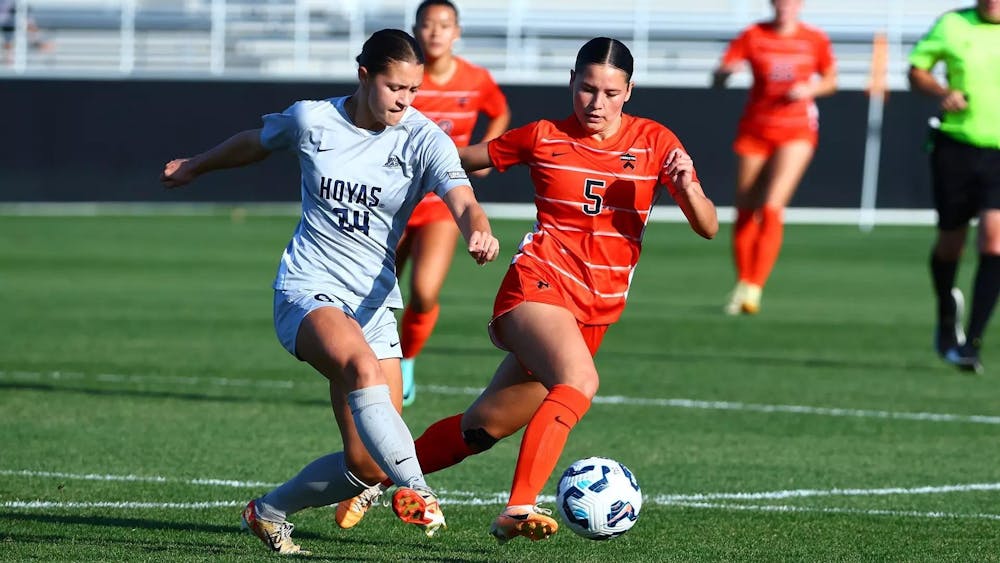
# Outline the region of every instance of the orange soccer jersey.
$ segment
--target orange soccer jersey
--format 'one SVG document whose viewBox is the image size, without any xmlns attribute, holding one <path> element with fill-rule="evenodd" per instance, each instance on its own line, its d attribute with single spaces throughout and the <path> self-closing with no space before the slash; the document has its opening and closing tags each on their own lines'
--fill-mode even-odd
<svg viewBox="0 0 1000 563">
<path fill-rule="evenodd" d="M 412 104 L 419 111 L 439 125 L 451 138 L 458 147 L 468 147 L 479 113 L 484 113 L 492 119 L 502 114 L 507 106 L 506 98 L 487 70 L 455 56 L 457 68 L 452 77 L 445 84 L 437 84 L 426 73 L 422 84 Z M 428 193 L 415 209 L 408 223 L 408 227 L 415 228 L 431 222 L 452 220 L 449 210 L 436 194 Z"/>
<path fill-rule="evenodd" d="M 418 110 L 439 125 L 452 139 L 458 147 L 468 146 L 479 113 L 485 113 L 490 119 L 501 115 L 507 106 L 506 98 L 487 70 L 472 64 L 456 56 L 457 69 L 450 80 L 443 84 L 436 84 L 427 73 L 412 105 Z"/>
<path fill-rule="evenodd" d="M 657 185 L 665 185 L 673 193 L 674 187 L 664 168 L 671 150 L 683 148 L 676 136 L 665 127 L 651 120 L 623 114 L 621 127 L 614 136 L 603 141 L 593 139 L 573 116 L 560 121 L 540 120 L 510 131 L 490 142 L 488 148 L 492 164 L 501 172 L 516 164 L 527 164 L 535 188 L 536 222 L 535 229 L 524 238 L 510 268 L 543 272 L 544 279 L 536 280 L 539 287 L 557 292 L 560 297 L 551 302 L 570 308 L 581 324 L 603 325 L 615 322 L 623 310 L 633 272 L 639 257 L 644 230 L 652 207 L 658 196 Z M 502 287 L 494 311 L 494 316 L 501 315 L 525 297 L 506 295 Z"/>
<path fill-rule="evenodd" d="M 790 101 L 786 98 L 787 92 L 796 82 L 807 82 L 816 74 L 823 74 L 835 64 L 831 43 L 827 35 L 817 28 L 800 23 L 795 33 L 788 35 L 778 35 L 770 24 L 759 23 L 749 27 L 739 36 L 731 42 L 722 60 L 725 66 L 744 60 L 749 63 L 753 76 L 753 84 L 740 125 L 741 132 L 764 134 L 768 132 L 795 130 L 814 133 L 818 128 L 818 113 L 813 100 Z"/>
</svg>

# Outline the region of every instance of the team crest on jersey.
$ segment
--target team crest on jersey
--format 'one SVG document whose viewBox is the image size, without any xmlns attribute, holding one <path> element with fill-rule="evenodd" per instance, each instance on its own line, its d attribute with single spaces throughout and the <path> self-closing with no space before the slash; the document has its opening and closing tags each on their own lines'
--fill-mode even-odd
<svg viewBox="0 0 1000 563">
<path fill-rule="evenodd" d="M 449 119 L 442 119 L 438 121 L 437 120 L 437 124 L 446 134 L 451 135 L 454 128 L 454 123 Z"/>
<path fill-rule="evenodd" d="M 636 167 L 633 163 L 637 160 L 636 156 L 630 153 L 626 152 L 619 157 L 622 162 L 623 169 L 633 169 Z"/>
<path fill-rule="evenodd" d="M 395 155 L 390 155 L 384 165 L 385 168 L 401 168 L 402 164 L 401 160 Z"/>
</svg>

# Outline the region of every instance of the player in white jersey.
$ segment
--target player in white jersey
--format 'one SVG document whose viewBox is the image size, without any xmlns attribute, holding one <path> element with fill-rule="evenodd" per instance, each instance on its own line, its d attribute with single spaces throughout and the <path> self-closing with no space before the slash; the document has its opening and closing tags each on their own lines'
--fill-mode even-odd
<svg viewBox="0 0 1000 563">
<path fill-rule="evenodd" d="M 161 179 L 168 189 L 186 184 L 202 173 L 257 162 L 276 150 L 292 150 L 298 157 L 301 170 L 302 218 L 281 259 L 275 282 L 274 319 L 280 342 L 291 353 L 310 364 L 329 380 L 331 399 L 345 449 L 312 461 L 294 478 L 246 505 L 242 522 L 270 548 L 281 553 L 303 553 L 290 537 L 292 527 L 286 517 L 304 508 L 331 505 L 354 496 L 387 477 L 402 485 L 393 496 L 393 508 L 403 521 L 421 526 L 429 536 L 444 525 L 444 518 L 416 459 L 412 437 L 401 417 L 400 350 L 393 309 L 403 306 L 394 270 L 395 248 L 412 209 L 428 193 L 434 191 L 446 202 L 468 244 L 469 253 L 480 265 L 496 258 L 500 247 L 463 171 L 454 144 L 437 125 L 409 106 L 423 78 L 423 53 L 412 37 L 399 30 L 380 30 L 367 40 L 359 57 L 359 86 L 351 97 L 298 102 L 279 114 L 265 114 L 263 128 L 241 132 L 203 154 L 167 163 Z"/>
</svg>

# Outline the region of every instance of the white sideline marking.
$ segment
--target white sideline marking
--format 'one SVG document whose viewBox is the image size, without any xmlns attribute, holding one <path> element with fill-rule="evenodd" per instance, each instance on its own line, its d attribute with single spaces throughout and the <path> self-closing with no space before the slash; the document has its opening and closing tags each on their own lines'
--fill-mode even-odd
<svg viewBox="0 0 1000 563">
<path fill-rule="evenodd" d="M 174 502 L 142 502 L 138 501 L 98 502 L 63 502 L 41 501 L 8 501 L 0 504 L 3 508 L 38 509 L 100 508 L 145 509 L 204 509 L 224 507 L 241 507 L 246 505 L 247 501 L 213 501 L 184 503 Z"/>
<path fill-rule="evenodd" d="M 745 504 L 693 503 L 668 503 L 668 505 L 695 508 L 740 511 L 817 513 L 853 514 L 871 516 L 897 516 L 917 518 L 979 519 L 1000 520 L 1000 514 L 980 513 L 960 513 L 905 511 L 878 509 L 860 509 L 829 507 L 809 507 L 778 505 L 747 505 Z M 133 509 L 202 509 L 243 507 L 247 500 L 233 501 L 173 502 L 112 501 L 86 502 L 22 501 L 7 501 L 0 503 L 0 507 L 11 509 L 77 509 L 104 508 Z M 441 498 L 442 504 L 453 505 L 503 505 L 503 500 L 487 501 L 481 499 L 470 499 L 458 500 Z M 551 502 L 551 499 L 540 498 L 541 502 Z"/>
<path fill-rule="evenodd" d="M 136 383 L 161 383 L 191 386 L 208 385 L 227 387 L 237 387 L 289 389 L 295 387 L 295 382 L 288 380 L 265 380 L 213 377 L 176 376 L 103 374 L 88 374 L 76 372 L 60 372 L 4 371 L 0 370 L 0 380 L 4 379 L 36 381 L 46 379 L 73 381 L 71 380 L 93 380 L 106 383 L 117 383 L 121 382 Z"/>
<path fill-rule="evenodd" d="M 871 496 L 939 494 L 957 492 L 990 491 L 1000 491 L 1000 483 L 973 483 L 969 484 L 934 486 L 926 486 L 907 488 L 894 487 L 871 489 L 810 489 L 784 490 L 765 492 L 707 493 L 687 494 L 657 495 L 649 498 L 656 504 L 675 504 L 694 503 L 707 500 L 754 500 L 841 496 Z"/>
<path fill-rule="evenodd" d="M 903 511 L 880 509 L 860 509 L 829 507 L 807 507 L 780 505 L 753 505 L 702 503 L 670 503 L 679 506 L 697 508 L 748 511 L 818 513 L 855 514 L 870 516 L 895 516 L 939 519 L 943 518 L 956 519 L 977 519 L 1000 520 L 1000 514 L 980 513 L 969 514 L 961 513 Z"/>
<path fill-rule="evenodd" d="M 646 504 L 724 510 L 780 512 L 855 514 L 873 516 L 896 516 L 922 518 L 952 518 L 1000 520 L 1000 514 L 978 513 L 974 514 L 827 507 L 808 507 L 781 505 L 754 505 L 704 502 L 711 499 L 750 500 L 842 496 L 918 495 L 976 491 L 1000 491 L 1000 483 L 973 483 L 967 484 L 905 488 L 895 487 L 875 489 L 807 489 L 754 492 L 651 495 L 643 499 Z M 247 500 L 184 502 L 103 501 L 89 502 L 21 501 L 0 502 L 0 507 L 11 509 L 79 509 L 102 508 L 135 509 L 205 509 L 239 507 L 244 505 Z M 277 483 L 270 483 L 211 478 L 186 479 L 151 476 L 95 474 L 77 474 L 57 472 L 22 470 L 0 470 L 0 475 L 15 475 L 56 478 L 110 481 L 176 483 L 250 488 L 255 487 L 273 488 Z M 489 493 L 485 494 L 468 491 L 441 490 L 441 504 L 464 506 L 503 505 L 507 496 L 506 492 Z M 539 502 L 553 503 L 555 499 L 549 495 L 542 495 Z"/>
<path fill-rule="evenodd" d="M 755 492 L 741 492 L 645 495 L 644 501 L 649 504 L 725 508 L 731 506 L 741 508 L 750 505 L 729 505 L 704 502 L 711 500 L 756 500 L 838 496 L 847 497 L 926 495 L 965 492 L 1000 491 L 1000 483 L 971 483 L 935 486 L 868 488 L 799 489 Z M 151 476 L 102 474 L 79 474 L 45 471 L 0 469 L 0 475 L 106 481 L 173 483 L 241 488 L 275 488 L 279 483 L 212 478 L 173 478 L 155 475 Z M 506 502 L 508 492 L 485 493 L 469 491 L 440 489 L 441 502 L 458 505 L 497 505 Z M 539 501 L 551 503 L 556 499 L 550 495 L 542 495 Z M 39 505 L 17 505 L 24 508 L 47 507 Z M 161 506 L 154 503 L 145 503 L 150 505 Z M 48 501 L 29 501 L 43 503 Z M 2 506 L 13 506 L 8 503 Z M 83 506 L 89 503 L 78 503 Z M 166 503 L 171 506 L 177 503 Z"/>
<path fill-rule="evenodd" d="M 709 401 L 679 398 L 644 398 L 620 396 L 598 396 L 592 401 L 596 404 L 613 404 L 675 408 L 800 414 L 841 417 L 872 418 L 940 422 L 950 422 L 1000 425 L 1000 416 L 990 415 L 968 415 L 945 413 L 885 411 L 881 410 L 820 407 L 800 405 L 778 405 L 746 403 L 735 401 Z M 125 382 L 134 383 L 163 383 L 192 386 L 199 385 L 209 385 L 229 387 L 268 388 L 290 389 L 304 384 L 289 380 L 260 380 L 208 377 L 103 374 L 91 375 L 73 372 L 0 371 L 0 380 L 25 380 L 36 381 L 45 379 L 64 380 L 94 380 L 107 383 Z M 453 395 L 478 395 L 483 388 L 431 385 L 422 385 L 421 389 L 426 392 Z"/>
<path fill-rule="evenodd" d="M 731 410 L 773 413 L 787 413 L 821 415 L 839 417 L 853 417 L 913 420 L 944 422 L 964 422 L 1000 425 L 1000 416 L 986 415 L 964 415 L 944 413 L 883 411 L 878 410 L 817 407 L 798 405 L 775 405 L 748 403 L 729 401 L 709 401 L 677 398 L 671 399 L 642 398 L 619 396 L 597 396 L 592 400 L 596 404 L 620 404 L 632 406 L 652 406 L 717 410 Z M 422 385 L 420 389 L 441 394 L 477 395 L 483 390 L 478 388 L 429 385 Z"/>
<path fill-rule="evenodd" d="M 206 478 L 197 478 L 187 479 L 158 476 L 142 476 L 130 474 L 123 475 L 101 474 L 76 474 L 60 472 L 0 469 L 0 475 L 84 480 L 170 483 L 178 483 L 182 484 L 220 486 L 238 488 L 272 488 L 281 484 L 264 482 Z"/>
</svg>

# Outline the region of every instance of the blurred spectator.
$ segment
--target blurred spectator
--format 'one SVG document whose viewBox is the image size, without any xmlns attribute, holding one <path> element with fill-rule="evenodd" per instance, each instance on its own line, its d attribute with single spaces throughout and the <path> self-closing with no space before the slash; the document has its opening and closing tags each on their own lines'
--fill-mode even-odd
<svg viewBox="0 0 1000 563">
<path fill-rule="evenodd" d="M 0 0 L 0 32 L 3 38 L 3 57 L 5 62 L 9 64 L 13 56 L 17 20 L 16 16 L 17 4 L 16 0 Z M 44 39 L 34 19 L 29 11 L 27 25 L 28 47 L 44 52 L 51 50 L 51 43 Z"/>
</svg>

